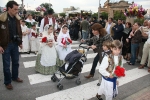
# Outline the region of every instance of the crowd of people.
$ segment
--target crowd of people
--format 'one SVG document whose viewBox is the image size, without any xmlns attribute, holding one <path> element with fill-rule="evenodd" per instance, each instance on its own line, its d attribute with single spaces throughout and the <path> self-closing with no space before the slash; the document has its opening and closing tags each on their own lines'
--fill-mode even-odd
<svg viewBox="0 0 150 100">
<path fill-rule="evenodd" d="M 103 16 L 100 16 L 99 20 L 96 20 L 96 18 L 90 19 L 86 17 L 82 17 L 81 19 L 77 17 L 71 18 L 66 18 L 68 19 L 62 18 L 58 19 L 53 17 L 53 10 L 48 10 L 47 14 L 39 18 L 39 20 L 33 19 L 33 16 L 29 13 L 26 19 L 21 19 L 18 15 L 18 4 L 14 1 L 9 1 L 6 6 L 7 6 L 7 11 L 3 13 L 0 17 L 0 27 L 1 25 L 0 34 L 0 52 L 2 55 L 3 63 L 4 79 L 4 83 L 7 89 L 13 89 L 13 86 L 11 84 L 11 80 L 18 82 L 23 82 L 23 80 L 18 77 L 19 73 L 18 71 L 19 67 L 19 52 L 28 53 L 28 54 L 33 53 L 37 54 L 36 64 L 35 67 L 35 71 L 45 75 L 52 74 L 57 70 L 59 65 L 60 67 L 64 62 L 66 55 L 72 51 L 71 46 L 72 40 L 76 40 L 87 43 L 89 48 L 93 49 L 94 53 L 97 53 L 93 61 L 92 67 L 89 75 L 84 77 L 88 79 L 94 76 L 96 67 L 99 61 L 100 64 L 99 69 L 100 75 L 100 82 L 96 85 L 100 85 L 98 92 L 96 96 L 99 100 L 102 100 L 101 95 L 104 94 L 107 100 L 111 100 L 118 93 L 116 85 L 117 78 L 113 76 L 114 71 L 116 66 L 120 66 L 123 67 L 122 59 L 125 59 L 129 65 L 135 65 L 136 61 L 140 61 L 141 66 L 137 67 L 140 69 L 144 68 L 147 64 L 148 68 L 148 72 L 150 72 L 150 20 L 145 20 L 142 25 L 136 21 L 133 25 L 129 22 L 124 23 L 122 19 L 118 19 L 118 22 L 116 23 L 113 22 L 113 18 L 108 18 L 107 21 L 103 19 Z M 10 67 L 10 62 L 12 62 L 12 72 L 11 74 Z M 37 31 L 37 23 L 38 21 L 39 31 Z M 81 37 L 79 39 L 79 33 L 81 33 Z M 17 50 L 19 45 L 20 50 L 21 51 Z"/>
</svg>

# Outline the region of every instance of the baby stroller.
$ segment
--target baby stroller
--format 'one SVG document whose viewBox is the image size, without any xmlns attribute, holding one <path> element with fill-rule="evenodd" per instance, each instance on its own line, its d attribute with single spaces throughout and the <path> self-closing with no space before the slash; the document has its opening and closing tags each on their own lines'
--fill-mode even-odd
<svg viewBox="0 0 150 100">
<path fill-rule="evenodd" d="M 87 53 L 89 50 L 89 48 L 82 46 L 81 46 L 82 44 L 82 42 L 79 46 L 79 49 L 73 51 L 68 54 L 65 58 L 65 63 L 60 67 L 59 68 L 53 75 L 51 78 L 52 81 L 55 82 L 57 81 L 58 82 L 57 87 L 60 90 L 64 89 L 63 88 L 63 84 L 62 86 L 61 82 L 64 78 L 68 79 L 72 79 L 77 78 L 76 80 L 76 84 L 78 85 L 82 83 L 81 82 L 79 76 L 82 70 L 83 66 L 87 59 L 86 56 L 87 58 Z M 56 75 L 59 74 L 60 76 L 60 77 Z M 85 49 L 87 49 L 86 53 L 85 50 Z M 62 75 L 62 79 L 61 77 Z M 81 48 L 83 49 L 80 49 Z"/>
</svg>

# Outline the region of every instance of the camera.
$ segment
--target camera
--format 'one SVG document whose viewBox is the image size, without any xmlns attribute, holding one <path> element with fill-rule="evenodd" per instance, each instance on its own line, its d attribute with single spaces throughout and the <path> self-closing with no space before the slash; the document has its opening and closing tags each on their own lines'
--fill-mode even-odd
<svg viewBox="0 0 150 100">
<path fill-rule="evenodd" d="M 13 37 L 13 41 L 17 43 L 18 45 L 22 44 L 22 41 L 20 37 L 18 36 L 20 35 L 14 35 Z"/>
</svg>

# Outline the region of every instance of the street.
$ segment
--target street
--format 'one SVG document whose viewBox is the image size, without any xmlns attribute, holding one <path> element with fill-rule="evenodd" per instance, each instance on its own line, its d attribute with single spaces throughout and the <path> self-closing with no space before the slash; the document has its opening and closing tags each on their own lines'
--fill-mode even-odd
<svg viewBox="0 0 150 100">
<path fill-rule="evenodd" d="M 55 82 L 51 81 L 51 76 L 53 75 L 42 75 L 38 73 L 36 73 L 34 68 L 35 66 L 36 55 L 31 53 L 32 54 L 21 54 L 20 57 L 20 67 L 19 71 L 20 73 L 19 77 L 24 80 L 24 82 L 22 83 L 11 82 L 14 88 L 13 90 L 8 90 L 6 89 L 4 84 L 3 83 L 3 72 L 2 57 L 0 54 L 0 100 L 97 100 L 97 98 L 95 97 L 98 90 L 98 86 L 97 85 L 99 76 L 98 72 L 98 68 L 99 64 L 97 65 L 97 69 L 95 74 L 93 78 L 87 79 L 84 78 L 85 75 L 88 75 L 92 65 L 93 59 L 96 55 L 91 49 L 88 53 L 87 57 L 87 61 L 84 65 L 81 73 L 80 80 L 81 78 L 81 83 L 82 84 L 78 85 L 75 83 L 76 79 L 66 79 L 62 80 L 63 90 L 61 90 L 57 89 L 57 82 Z M 122 100 L 130 96 L 135 93 L 136 93 L 150 86 L 150 75 L 147 71 L 147 68 L 142 69 L 138 69 L 139 63 L 136 63 L 133 67 L 132 65 L 128 65 L 125 60 L 123 60 L 124 66 L 126 70 L 126 76 L 121 78 L 119 78 L 119 93 L 117 97 L 113 100 Z M 73 49 L 77 49 L 79 45 L 79 41 L 73 41 L 72 48 Z M 104 97 L 103 95 L 103 99 L 105 100 Z M 147 99 L 143 99 L 141 100 L 145 100 Z"/>
</svg>

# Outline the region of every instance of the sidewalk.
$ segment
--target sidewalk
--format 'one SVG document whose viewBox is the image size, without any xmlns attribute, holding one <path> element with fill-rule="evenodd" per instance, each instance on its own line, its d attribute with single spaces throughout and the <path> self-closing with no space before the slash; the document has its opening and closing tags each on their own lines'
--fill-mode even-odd
<svg viewBox="0 0 150 100">
<path fill-rule="evenodd" d="M 148 87 L 147 87 L 144 89 L 128 97 L 122 100 L 150 100 L 150 86 Z"/>
</svg>

